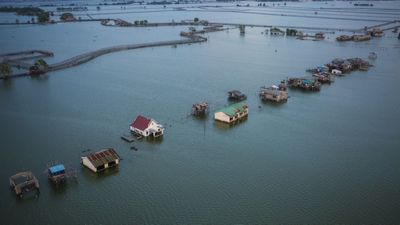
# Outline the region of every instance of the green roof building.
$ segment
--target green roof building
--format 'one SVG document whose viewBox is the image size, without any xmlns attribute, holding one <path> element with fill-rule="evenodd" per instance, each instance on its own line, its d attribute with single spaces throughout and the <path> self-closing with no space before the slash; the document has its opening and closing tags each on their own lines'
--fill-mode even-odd
<svg viewBox="0 0 400 225">
<path fill-rule="evenodd" d="M 228 123 L 231 123 L 241 119 L 247 116 L 248 114 L 248 107 L 245 102 L 240 102 L 231 105 L 225 108 L 218 110 L 220 111 L 215 112 L 214 117 L 215 120 Z"/>
</svg>

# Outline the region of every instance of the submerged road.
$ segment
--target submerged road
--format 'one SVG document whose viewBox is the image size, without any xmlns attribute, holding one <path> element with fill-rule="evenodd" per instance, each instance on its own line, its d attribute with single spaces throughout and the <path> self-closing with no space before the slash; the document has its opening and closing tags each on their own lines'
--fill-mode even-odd
<svg viewBox="0 0 400 225">
<path fill-rule="evenodd" d="M 164 46 L 179 45 L 197 43 L 206 42 L 208 39 L 200 36 L 194 36 L 191 38 L 179 40 L 165 41 L 144 43 L 138 44 L 120 45 L 116 46 L 108 47 L 78 55 L 60 62 L 53 64 L 49 65 L 48 70 L 42 71 L 43 73 L 53 71 L 64 69 L 82 64 L 87 62 L 97 57 L 107 54 L 115 52 L 136 49 L 140 48 L 159 47 Z M 9 75 L 9 78 L 14 78 L 21 77 L 30 76 L 29 72 L 24 73 Z M 1 76 L 0 79 L 4 79 Z"/>
</svg>

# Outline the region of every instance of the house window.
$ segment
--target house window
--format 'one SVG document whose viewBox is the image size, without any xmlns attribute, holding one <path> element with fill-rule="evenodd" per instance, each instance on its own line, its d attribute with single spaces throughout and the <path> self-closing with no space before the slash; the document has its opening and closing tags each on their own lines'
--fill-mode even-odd
<svg viewBox="0 0 400 225">
<path fill-rule="evenodd" d="M 105 167 L 104 163 L 103 165 L 101 165 L 97 167 L 97 171 L 100 171 L 104 169 Z"/>
<path fill-rule="evenodd" d="M 108 165 L 110 167 L 112 167 L 116 165 L 116 161 L 111 161 L 113 162 L 109 162 Z"/>
</svg>

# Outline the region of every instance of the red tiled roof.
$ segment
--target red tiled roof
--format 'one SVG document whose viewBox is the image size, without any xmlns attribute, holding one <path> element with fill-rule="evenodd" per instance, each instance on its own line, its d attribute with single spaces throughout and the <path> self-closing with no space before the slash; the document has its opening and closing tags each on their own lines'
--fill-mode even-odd
<svg viewBox="0 0 400 225">
<path fill-rule="evenodd" d="M 140 115 L 139 115 L 131 125 L 132 127 L 140 130 L 143 131 L 147 128 L 148 128 L 149 124 L 150 124 L 151 120 Z"/>
<path fill-rule="evenodd" d="M 87 155 L 87 157 L 91 163 L 97 167 L 100 165 L 102 165 L 116 160 L 121 158 L 119 156 L 114 149 L 110 148 L 108 149 L 104 149 L 100 151 Z"/>
</svg>

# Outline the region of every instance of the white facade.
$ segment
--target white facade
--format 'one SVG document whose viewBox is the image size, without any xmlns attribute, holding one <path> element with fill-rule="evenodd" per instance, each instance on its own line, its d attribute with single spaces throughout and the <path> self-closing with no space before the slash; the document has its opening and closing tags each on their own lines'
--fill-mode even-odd
<svg viewBox="0 0 400 225">
<path fill-rule="evenodd" d="M 156 137 L 162 136 L 164 134 L 164 130 L 165 128 L 160 124 L 155 121 L 156 120 L 151 119 L 151 121 L 147 128 L 143 130 L 141 130 L 132 126 L 130 126 L 130 129 L 131 131 L 136 133 L 145 137 L 151 136 Z"/>
<path fill-rule="evenodd" d="M 215 120 L 216 120 L 224 122 L 229 123 L 231 122 L 231 117 L 222 112 L 216 112 L 214 115 Z"/>
<path fill-rule="evenodd" d="M 94 172 L 98 172 L 102 170 L 107 169 L 107 168 L 112 167 L 119 164 L 119 159 L 117 159 L 114 161 L 112 161 L 116 163 L 111 166 L 108 164 L 110 163 L 103 164 L 104 166 L 105 167 L 100 170 L 97 169 L 87 157 L 81 157 L 82 164 Z"/>
<path fill-rule="evenodd" d="M 332 71 L 332 75 L 333 74 L 337 75 L 342 74 L 342 71 L 335 69 L 333 69 Z"/>
<path fill-rule="evenodd" d="M 248 108 L 247 108 L 243 111 L 245 112 L 239 112 L 234 115 L 235 116 L 230 116 L 221 111 L 214 113 L 214 119 L 222 122 L 231 123 L 243 118 L 247 116 L 248 114 Z"/>
</svg>

